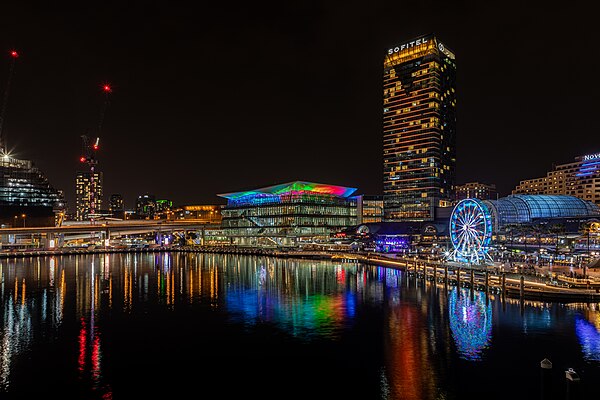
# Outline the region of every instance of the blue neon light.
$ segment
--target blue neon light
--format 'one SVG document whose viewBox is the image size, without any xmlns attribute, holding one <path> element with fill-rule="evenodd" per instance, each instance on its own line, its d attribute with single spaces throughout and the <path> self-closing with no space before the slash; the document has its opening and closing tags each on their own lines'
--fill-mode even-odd
<svg viewBox="0 0 600 400">
<path fill-rule="evenodd" d="M 492 234 L 492 218 L 491 213 L 486 204 L 477 199 L 464 199 L 455 206 L 450 219 L 450 236 L 454 249 L 455 258 L 461 261 L 478 262 L 486 258 Z"/>
<path fill-rule="evenodd" d="M 592 165 L 596 165 L 600 164 L 600 161 L 596 161 L 594 162 L 584 163 L 583 162 L 582 167 L 586 167 Z"/>
</svg>

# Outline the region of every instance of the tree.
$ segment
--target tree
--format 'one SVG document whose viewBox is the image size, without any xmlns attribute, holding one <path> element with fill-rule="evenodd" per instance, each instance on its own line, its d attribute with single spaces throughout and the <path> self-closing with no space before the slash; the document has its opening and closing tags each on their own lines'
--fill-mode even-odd
<svg viewBox="0 0 600 400">
<path fill-rule="evenodd" d="M 559 239 L 560 235 L 564 234 L 566 230 L 564 223 L 560 222 L 556 222 L 549 226 L 548 231 L 550 233 L 554 235 L 555 235 L 555 243 L 554 254 L 557 255 L 558 253 L 558 247 Z"/>
</svg>

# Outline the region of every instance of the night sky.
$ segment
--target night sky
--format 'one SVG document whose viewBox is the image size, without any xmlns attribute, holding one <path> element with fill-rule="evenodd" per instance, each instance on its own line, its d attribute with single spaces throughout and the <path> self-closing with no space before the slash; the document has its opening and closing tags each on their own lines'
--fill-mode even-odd
<svg viewBox="0 0 600 400">
<path fill-rule="evenodd" d="M 124 196 L 126 208 L 132 208 L 138 195 L 148 193 L 182 204 L 223 203 L 217 194 L 300 180 L 355 187 L 363 194 L 382 194 L 382 62 L 388 48 L 421 35 L 433 32 L 457 56 L 457 183 L 476 180 L 497 185 L 501 196 L 508 194 L 521 179 L 544 176 L 554 163 L 571 162 L 576 155 L 599 152 L 598 127 L 599 106 L 598 43 L 600 28 L 590 2 L 570 1 L 556 5 L 509 0 L 500 2 L 396 1 L 180 2 L 155 1 L 81 2 L 46 2 L 45 6 L 25 1 L 2 2 L 0 15 L 0 90 L 5 91 L 12 48 L 20 52 L 13 75 L 4 125 L 4 137 L 15 158 L 30 159 L 45 173 L 53 186 L 64 191 L 71 210 L 74 205 L 76 171 L 81 168 L 81 135 L 100 136 L 99 169 L 104 172 L 104 199 L 117 192 Z M 98 134 L 105 97 L 100 88 L 104 82 L 114 89 Z"/>
</svg>

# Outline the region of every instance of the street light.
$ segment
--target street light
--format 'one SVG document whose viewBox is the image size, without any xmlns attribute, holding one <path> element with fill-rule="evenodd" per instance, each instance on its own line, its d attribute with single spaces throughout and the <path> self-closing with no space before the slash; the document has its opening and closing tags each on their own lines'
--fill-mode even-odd
<svg viewBox="0 0 600 400">
<path fill-rule="evenodd" d="M 26 225 L 26 214 L 22 214 L 21 216 L 23 219 L 23 227 L 27 226 Z"/>
</svg>

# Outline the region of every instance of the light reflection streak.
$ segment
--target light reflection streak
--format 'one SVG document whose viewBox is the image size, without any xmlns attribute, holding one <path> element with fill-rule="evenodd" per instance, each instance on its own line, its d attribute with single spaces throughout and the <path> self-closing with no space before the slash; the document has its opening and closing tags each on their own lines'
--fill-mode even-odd
<svg viewBox="0 0 600 400">
<path fill-rule="evenodd" d="M 481 360 L 483 350 L 487 348 L 491 342 L 492 324 L 492 308 L 486 305 L 485 296 L 484 292 L 476 291 L 470 296 L 467 289 L 456 288 L 449 293 L 449 300 L 448 304 L 449 310 L 450 328 L 460 357 L 469 360 L 474 361 Z"/>
<path fill-rule="evenodd" d="M 86 346 L 87 335 L 86 324 L 83 316 L 80 320 L 81 325 L 78 338 L 79 349 L 78 358 L 78 369 L 82 374 L 85 368 Z"/>
<path fill-rule="evenodd" d="M 593 361 L 600 361 L 600 332 L 596 326 L 580 315 L 575 315 L 575 331 L 583 352 L 585 359 Z"/>
</svg>

